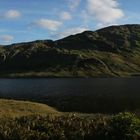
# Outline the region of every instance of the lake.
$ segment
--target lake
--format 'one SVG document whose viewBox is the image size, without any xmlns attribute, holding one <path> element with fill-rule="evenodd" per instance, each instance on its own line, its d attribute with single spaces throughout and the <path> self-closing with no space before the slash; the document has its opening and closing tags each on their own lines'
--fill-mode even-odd
<svg viewBox="0 0 140 140">
<path fill-rule="evenodd" d="M 129 110 L 135 111 L 140 109 L 140 78 L 84 78 L 60 78 L 45 79 L 41 78 L 43 79 L 0 79 L 0 97 L 3 98 L 19 99 L 24 100 L 28 100 L 40 102 L 45 103 L 52 106 L 57 108 L 62 111 L 67 111 L 92 112 L 116 112 L 120 111 Z"/>
</svg>

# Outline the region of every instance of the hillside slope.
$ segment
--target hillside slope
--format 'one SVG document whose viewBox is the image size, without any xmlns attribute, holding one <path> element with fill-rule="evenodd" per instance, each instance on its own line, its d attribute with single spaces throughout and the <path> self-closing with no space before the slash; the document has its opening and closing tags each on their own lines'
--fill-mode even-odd
<svg viewBox="0 0 140 140">
<path fill-rule="evenodd" d="M 0 76 L 3 77 L 102 77 L 131 76 L 135 76 L 140 74 L 140 25 L 123 25 L 121 26 L 112 26 L 101 29 L 93 32 L 91 31 L 86 31 L 80 34 L 68 36 L 68 37 L 56 41 L 48 40 L 43 40 L 25 43 L 14 44 L 6 46 L 0 48 Z"/>
</svg>

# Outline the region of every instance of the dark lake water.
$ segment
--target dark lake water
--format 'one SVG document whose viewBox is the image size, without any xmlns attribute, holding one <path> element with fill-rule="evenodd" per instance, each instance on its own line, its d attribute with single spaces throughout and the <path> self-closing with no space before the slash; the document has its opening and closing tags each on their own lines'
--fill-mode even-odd
<svg viewBox="0 0 140 140">
<path fill-rule="evenodd" d="M 84 95 L 91 94 L 97 96 L 133 96 L 140 96 L 140 78 L 105 78 L 85 79 L 80 78 L 74 79 L 69 79 L 63 78 L 65 79 L 0 79 L 0 96 L 26 96 L 42 96 L 53 95 L 51 96 L 58 95 Z"/>
<path fill-rule="evenodd" d="M 115 100 L 119 105 L 119 101 L 124 102 L 127 100 L 130 105 L 135 107 L 140 108 L 138 103 L 136 102 L 140 102 L 140 78 L 93 78 L 89 79 L 79 78 L 75 78 L 69 79 L 65 78 L 61 78 L 59 79 L 0 79 L 0 97 L 3 98 L 23 99 L 39 101 L 40 102 L 45 102 L 53 106 L 68 106 L 68 102 L 69 102 L 73 105 L 73 109 L 74 107 L 75 102 L 79 102 L 80 98 L 82 99 L 82 102 L 86 100 L 86 104 L 91 101 L 98 105 L 98 104 L 101 100 L 103 102 L 99 103 L 105 105 L 112 101 L 112 105 L 113 105 Z M 111 105 L 111 103 L 107 106 Z M 98 100 L 101 99 L 100 101 Z M 137 103 L 136 105 L 134 104 Z"/>
</svg>

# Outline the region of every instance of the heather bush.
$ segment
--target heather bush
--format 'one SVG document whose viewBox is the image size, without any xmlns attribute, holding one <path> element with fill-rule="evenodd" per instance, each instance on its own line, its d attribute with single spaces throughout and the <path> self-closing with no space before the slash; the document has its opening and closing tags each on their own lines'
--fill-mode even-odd
<svg viewBox="0 0 140 140">
<path fill-rule="evenodd" d="M 5 119 L 4 118 L 0 120 L 0 140 L 136 140 L 140 139 L 140 119 L 133 114 L 129 113 L 121 113 L 116 115 L 112 116 L 99 115 L 83 116 L 79 114 L 72 114 L 58 115 L 60 116 L 52 115 L 42 116 L 36 115 L 19 117 L 14 119 L 9 118 Z"/>
</svg>

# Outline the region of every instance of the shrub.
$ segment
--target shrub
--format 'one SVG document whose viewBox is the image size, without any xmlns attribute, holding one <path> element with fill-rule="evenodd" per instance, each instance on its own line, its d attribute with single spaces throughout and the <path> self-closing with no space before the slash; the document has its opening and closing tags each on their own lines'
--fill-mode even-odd
<svg viewBox="0 0 140 140">
<path fill-rule="evenodd" d="M 119 114 L 114 116 L 109 120 L 108 127 L 108 135 L 111 140 L 136 140 L 140 139 L 140 119 L 135 116 L 135 115 L 131 113 L 126 112 L 124 113 L 119 113 Z"/>
<path fill-rule="evenodd" d="M 0 122 L 0 140 L 139 140 L 140 138 L 140 121 L 138 117 L 131 113 L 121 113 L 117 115 L 105 117 L 104 115 L 100 115 L 96 116 L 96 115 L 83 116 L 79 114 L 65 115 L 57 116 L 53 115 L 41 116 L 35 116 L 35 115 L 16 118 L 14 119 L 8 118 L 10 119 L 1 119 Z"/>
</svg>

